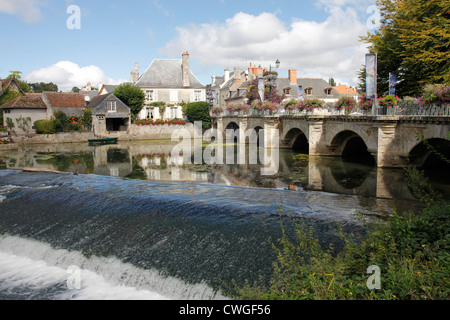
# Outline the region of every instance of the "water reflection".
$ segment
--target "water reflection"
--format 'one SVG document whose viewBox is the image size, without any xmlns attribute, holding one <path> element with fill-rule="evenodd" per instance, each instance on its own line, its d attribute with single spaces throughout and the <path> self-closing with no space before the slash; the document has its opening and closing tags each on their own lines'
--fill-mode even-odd
<svg viewBox="0 0 450 320">
<path fill-rule="evenodd" d="M 94 174 L 157 181 L 181 181 L 239 186 L 299 190 L 308 190 L 342 194 L 359 195 L 365 197 L 393 199 L 414 199 L 406 183 L 404 171 L 400 169 L 377 169 L 376 167 L 346 162 L 339 158 L 311 157 L 298 154 L 292 151 L 280 150 L 279 169 L 277 174 L 269 176 L 261 175 L 261 164 L 249 164 L 247 155 L 245 164 L 237 164 L 237 158 L 243 156 L 238 154 L 238 148 L 234 149 L 235 164 L 211 165 L 186 164 L 185 159 L 193 159 L 194 147 L 190 149 L 191 154 L 173 154 L 175 143 L 167 142 L 122 142 L 116 145 L 90 146 L 86 144 L 40 145 L 23 147 L 18 150 L 0 153 L 0 169 L 21 169 L 25 167 L 73 172 L 77 169 L 80 174 Z"/>
</svg>

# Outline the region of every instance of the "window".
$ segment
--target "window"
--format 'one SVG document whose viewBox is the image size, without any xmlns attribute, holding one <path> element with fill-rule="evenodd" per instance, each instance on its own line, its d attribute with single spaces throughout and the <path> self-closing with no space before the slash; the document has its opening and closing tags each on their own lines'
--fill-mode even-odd
<svg viewBox="0 0 450 320">
<path fill-rule="evenodd" d="M 108 101 L 107 104 L 107 111 L 110 112 L 114 112 L 118 111 L 116 109 L 116 101 Z"/>
<path fill-rule="evenodd" d="M 286 88 L 285 87 L 284 92 L 286 95 L 290 95 L 291 93 L 291 88 Z"/>
<path fill-rule="evenodd" d="M 7 114 L 11 113 L 11 110 L 4 110 L 4 113 Z"/>
<path fill-rule="evenodd" d="M 332 89 L 331 88 L 327 88 L 326 90 L 325 88 L 325 94 L 327 95 L 331 95 L 332 93 Z"/>
<path fill-rule="evenodd" d="M 194 101 L 201 101 L 201 93 L 203 93 L 199 90 L 195 90 L 197 91 L 194 91 Z M 231 93 L 230 94 L 231 96 Z"/>
<path fill-rule="evenodd" d="M 312 88 L 306 88 L 305 91 L 306 95 L 312 95 Z"/>
<path fill-rule="evenodd" d="M 151 102 L 155 101 L 154 98 L 154 91 L 152 90 L 146 90 L 145 92 L 146 96 L 146 100 L 147 102 Z"/>
</svg>

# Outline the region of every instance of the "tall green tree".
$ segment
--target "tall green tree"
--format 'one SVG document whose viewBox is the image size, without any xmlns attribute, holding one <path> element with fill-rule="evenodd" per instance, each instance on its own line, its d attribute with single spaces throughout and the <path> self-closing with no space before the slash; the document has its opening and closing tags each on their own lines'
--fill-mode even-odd
<svg viewBox="0 0 450 320">
<path fill-rule="evenodd" d="M 55 84 L 51 82 L 49 83 L 40 82 L 38 83 L 31 83 L 29 84 L 32 90 L 36 93 L 41 93 L 45 91 L 52 92 L 58 92 L 58 86 Z"/>
<path fill-rule="evenodd" d="M 145 95 L 141 88 L 133 86 L 131 83 L 125 83 L 115 88 L 113 94 L 129 107 L 130 107 L 131 111 L 134 117 L 142 110 L 145 100 Z"/>
<path fill-rule="evenodd" d="M 416 0 L 377 0 L 377 7 L 379 8 L 381 17 L 380 26 L 377 32 L 373 34 L 369 33 L 360 39 L 370 44 L 370 51 L 378 54 L 378 95 L 387 94 L 389 87 L 389 72 L 398 72 L 397 93 L 402 96 L 408 95 L 415 96 L 420 95 L 423 86 L 428 83 L 439 83 L 450 84 L 450 2 L 446 0 L 430 0 L 426 1 Z"/>
</svg>

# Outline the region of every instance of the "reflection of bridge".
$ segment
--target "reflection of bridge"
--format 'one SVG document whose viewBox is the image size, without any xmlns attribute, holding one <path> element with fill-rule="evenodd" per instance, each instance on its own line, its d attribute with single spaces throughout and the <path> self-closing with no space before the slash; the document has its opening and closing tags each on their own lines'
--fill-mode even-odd
<svg viewBox="0 0 450 320">
<path fill-rule="evenodd" d="M 43 160 L 52 158 L 52 154 L 58 154 L 59 161 L 67 162 L 67 166 L 64 170 L 71 173 L 78 169 L 80 173 L 91 173 L 127 177 L 138 167 L 142 175 L 135 173 L 135 177 L 145 179 L 157 181 L 182 181 L 205 182 L 235 186 L 268 187 L 273 188 L 287 188 L 292 182 L 293 171 L 291 158 L 279 157 L 279 172 L 274 176 L 261 176 L 260 165 L 249 164 L 247 156 L 245 164 L 239 165 L 235 164 L 213 165 L 204 170 L 196 170 L 183 162 L 183 157 L 172 153 L 174 144 L 154 144 L 125 142 L 113 145 L 90 147 L 86 144 L 67 144 L 50 146 L 46 145 L 20 148 L 9 153 L 10 159 L 5 161 L 8 169 L 19 169 L 25 167 L 40 169 L 62 170 L 54 160 Z M 318 157 L 308 157 L 301 175 L 302 183 L 294 183 L 306 190 L 322 191 L 343 194 L 354 194 L 375 198 L 412 199 L 412 195 L 403 180 L 404 176 L 401 170 L 381 169 L 372 168 L 367 166 L 346 166 L 343 162 L 328 158 Z M 276 161 L 271 158 L 278 155 L 268 154 L 270 164 Z M 187 157 L 191 158 L 195 151 L 193 147 Z M 63 157 L 67 157 L 68 161 L 63 161 Z"/>
<path fill-rule="evenodd" d="M 426 154 L 417 154 L 416 149 L 420 144 L 419 135 L 432 142 L 444 143 L 447 149 L 450 142 L 449 132 L 450 128 L 450 117 L 446 116 L 318 116 L 296 115 L 279 115 L 275 116 L 228 116 L 213 118 L 213 126 L 226 137 L 227 129 L 240 129 L 238 135 L 238 141 L 248 141 L 245 134 L 246 130 L 253 129 L 257 131 L 264 129 L 264 143 L 266 147 L 272 145 L 272 140 L 279 134 L 279 146 L 283 148 L 304 147 L 310 155 L 333 156 L 341 156 L 347 153 L 369 152 L 374 158 L 378 167 L 404 167 L 410 163 L 410 155 L 415 154 L 415 161 L 423 163 Z"/>
</svg>

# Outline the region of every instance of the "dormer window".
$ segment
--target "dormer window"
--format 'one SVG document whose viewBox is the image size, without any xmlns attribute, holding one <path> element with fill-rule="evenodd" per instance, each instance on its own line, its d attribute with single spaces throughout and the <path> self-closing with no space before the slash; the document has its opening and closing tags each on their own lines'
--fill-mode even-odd
<svg viewBox="0 0 450 320">
<path fill-rule="evenodd" d="M 312 88 L 306 88 L 305 90 L 305 94 L 308 95 L 312 95 Z"/>
<path fill-rule="evenodd" d="M 325 94 L 328 95 L 332 95 L 332 88 L 329 88 L 325 89 Z"/>
<path fill-rule="evenodd" d="M 107 111 L 110 112 L 117 112 L 116 103 L 116 101 L 108 101 L 107 104 Z"/>
<path fill-rule="evenodd" d="M 284 94 L 286 95 L 290 95 L 291 93 L 291 88 L 289 87 L 284 89 Z"/>
</svg>

